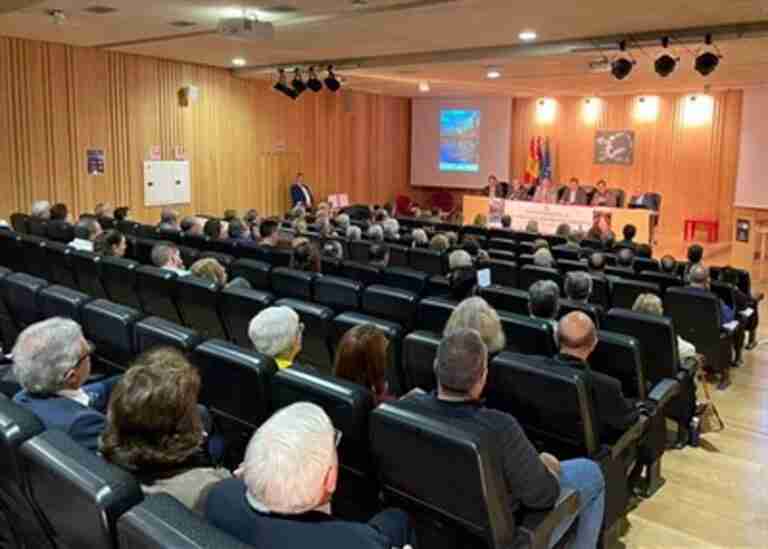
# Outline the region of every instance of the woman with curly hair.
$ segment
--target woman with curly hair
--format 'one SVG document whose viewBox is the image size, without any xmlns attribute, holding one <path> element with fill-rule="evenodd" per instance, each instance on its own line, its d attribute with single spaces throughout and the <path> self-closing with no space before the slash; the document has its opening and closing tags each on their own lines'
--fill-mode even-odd
<svg viewBox="0 0 768 549">
<path fill-rule="evenodd" d="M 172 348 L 160 347 L 144 353 L 122 377 L 113 389 L 107 411 L 107 425 L 101 436 L 100 451 L 105 459 L 131 472 L 140 482 L 145 494 L 163 492 L 175 497 L 188 507 L 199 513 L 203 511 L 207 494 L 215 483 L 230 476 L 226 470 L 214 467 L 204 448 L 206 436 L 198 402 L 200 378 L 197 372 L 180 352 Z"/>
</svg>

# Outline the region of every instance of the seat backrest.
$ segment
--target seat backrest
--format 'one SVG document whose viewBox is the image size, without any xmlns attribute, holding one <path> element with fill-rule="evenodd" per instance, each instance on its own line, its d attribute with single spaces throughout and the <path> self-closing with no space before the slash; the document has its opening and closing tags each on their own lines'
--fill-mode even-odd
<svg viewBox="0 0 768 549">
<path fill-rule="evenodd" d="M 437 383 L 434 368 L 434 362 L 442 336 L 442 332 L 424 331 L 420 330 L 409 333 L 403 340 L 403 367 L 410 386 L 405 389 L 410 390 L 416 387 L 428 392 L 436 389 Z"/>
<path fill-rule="evenodd" d="M 28 227 L 29 215 L 17 212 L 12 214 L 10 217 L 11 226 L 15 232 L 23 234 L 28 232 Z"/>
<path fill-rule="evenodd" d="M 61 286 L 55 285 L 41 289 L 38 301 L 39 303 L 41 318 L 62 317 L 71 319 L 82 325 L 82 308 L 89 302 L 93 300 L 93 297 L 78 291 Z"/>
<path fill-rule="evenodd" d="M 731 284 L 712 280 L 710 284 L 710 291 L 719 297 L 726 305 L 732 309 L 736 310 L 736 300 L 735 291 L 736 287 Z"/>
<path fill-rule="evenodd" d="M 47 281 L 24 273 L 15 273 L 3 278 L 3 284 L 5 301 L 19 330 L 40 320 L 41 318 L 39 306 L 39 293 L 48 286 Z"/>
<path fill-rule="evenodd" d="M 370 242 L 362 240 L 353 240 L 348 243 L 349 259 L 353 261 L 364 263 L 368 262 L 369 258 Z"/>
<path fill-rule="evenodd" d="M 136 323 L 135 328 L 137 353 L 142 353 L 156 346 L 167 346 L 174 347 L 184 353 L 190 353 L 202 340 L 199 334 L 193 330 L 157 317 L 148 317 Z"/>
<path fill-rule="evenodd" d="M 641 357 L 641 346 L 638 339 L 624 334 L 602 330 L 598 332 L 598 344 L 589 358 L 589 362 L 593 370 L 608 375 L 617 379 L 621 382 L 623 394 L 627 397 L 645 399 L 650 388 L 647 382 L 646 369 Z"/>
<path fill-rule="evenodd" d="M 315 284 L 314 299 L 317 303 L 331 308 L 337 313 L 348 311 L 356 311 L 360 309 L 361 297 L 363 285 L 359 282 L 345 278 L 330 276 L 320 276 L 315 279 Z"/>
<path fill-rule="evenodd" d="M 485 263 L 491 270 L 491 279 L 492 283 L 512 288 L 516 288 L 518 285 L 518 267 L 516 262 L 497 259 L 491 259 Z"/>
<path fill-rule="evenodd" d="M 48 223 L 46 220 L 36 217 L 29 217 L 27 220 L 27 228 L 28 234 L 39 237 L 45 238 L 47 235 L 47 227 Z"/>
<path fill-rule="evenodd" d="M 659 272 L 651 271 L 643 271 L 638 275 L 638 279 L 643 282 L 653 283 L 658 285 L 662 295 L 665 294 L 670 287 L 676 287 L 683 286 L 683 282 L 681 278 L 677 276 Z"/>
<path fill-rule="evenodd" d="M 381 270 L 374 266 L 353 261 L 343 261 L 341 267 L 340 272 L 344 274 L 347 278 L 360 282 L 365 286 L 379 283 L 381 274 Z"/>
<path fill-rule="evenodd" d="M 592 294 L 590 295 L 589 302 L 600 306 L 605 310 L 609 309 L 611 306 L 611 286 L 610 282 L 606 277 L 598 276 L 592 276 L 593 284 Z"/>
<path fill-rule="evenodd" d="M 430 274 L 408 268 L 400 267 L 388 267 L 382 271 L 381 280 L 381 284 L 391 287 L 408 291 L 419 296 L 423 294 Z"/>
<path fill-rule="evenodd" d="M 82 326 L 85 337 L 96 345 L 96 356 L 104 365 L 121 370 L 127 369 L 136 356 L 135 324 L 144 316 L 139 310 L 116 304 L 106 300 L 94 300 L 84 305 L 82 311 Z"/>
<path fill-rule="evenodd" d="M 46 260 L 46 251 L 47 241 L 44 237 L 28 235 L 21 235 L 20 239 L 20 244 L 22 252 L 23 266 L 23 271 L 47 279 L 49 276 L 49 271 L 48 264 Z"/>
<path fill-rule="evenodd" d="M 56 242 L 48 242 L 45 248 L 46 260 L 48 267 L 49 281 L 53 284 L 61 285 L 73 289 L 79 288 L 75 272 L 72 265 L 71 256 L 73 249 L 65 244 Z"/>
<path fill-rule="evenodd" d="M 557 352 L 552 325 L 545 320 L 503 312 L 500 317 L 506 336 L 508 347 L 517 349 L 524 354 L 551 356 Z"/>
<path fill-rule="evenodd" d="M 21 240 L 20 234 L 13 232 L 0 230 L 0 264 L 5 267 L 13 271 L 24 271 L 25 267 L 23 259 Z"/>
<path fill-rule="evenodd" d="M 304 326 L 302 349 L 296 359 L 300 364 L 309 364 L 329 373 L 333 368 L 333 353 L 331 345 L 332 335 L 332 326 L 331 322 L 334 316 L 333 310 L 327 307 L 310 302 L 289 298 L 277 300 L 275 305 L 290 307 L 298 314 Z"/>
<path fill-rule="evenodd" d="M 313 273 L 301 271 L 284 267 L 278 267 L 272 270 L 271 277 L 271 283 L 272 289 L 277 296 L 302 300 L 311 301 L 313 297 L 314 285 L 314 281 L 317 275 Z"/>
<path fill-rule="evenodd" d="M 560 319 L 572 312 L 582 312 L 589 316 L 595 325 L 600 328 L 603 311 L 601 306 L 589 303 L 583 303 L 569 299 L 560 299 L 559 304 L 558 319 Z"/>
<path fill-rule="evenodd" d="M 515 240 L 507 238 L 491 238 L 489 241 L 489 248 L 492 249 L 501 250 L 509 252 L 516 253 L 518 248 L 518 244 Z"/>
<path fill-rule="evenodd" d="M 578 260 L 562 259 L 557 262 L 557 263 L 560 270 L 565 274 L 575 271 L 587 272 L 588 268 L 587 264 Z"/>
<path fill-rule="evenodd" d="M 718 351 L 720 347 L 721 315 L 719 299 L 716 295 L 710 292 L 701 292 L 688 287 L 682 288 L 669 288 L 664 298 L 664 306 L 665 314 L 672 318 L 677 334 L 694 345 L 697 351 L 705 355 L 709 366 L 717 370 L 722 368 L 721 357 Z"/>
<path fill-rule="evenodd" d="M 147 238 L 140 238 L 138 237 L 132 240 L 132 244 L 130 248 L 130 258 L 135 260 L 144 265 L 153 265 L 151 254 L 154 246 L 161 241 Z M 126 257 L 129 255 L 127 252 Z"/>
<path fill-rule="evenodd" d="M 157 229 L 157 236 L 159 240 L 168 241 L 178 245 L 182 242 L 182 232 L 178 230 L 162 229 Z"/>
<path fill-rule="evenodd" d="M 176 279 L 177 304 L 185 325 L 195 330 L 204 338 L 212 338 L 227 339 L 228 336 L 218 310 L 220 292 L 218 284 L 212 281 L 192 276 L 185 276 Z"/>
<path fill-rule="evenodd" d="M 252 547 L 243 543 L 210 524 L 206 520 L 183 505 L 179 500 L 165 493 L 156 493 L 148 496 L 143 502 L 129 510 L 118 519 L 117 526 L 118 543 L 120 547 L 134 549 L 157 549 L 163 547 L 178 549 L 252 549 Z"/>
<path fill-rule="evenodd" d="M 197 249 L 192 247 L 186 246 L 178 246 L 179 253 L 182 260 L 185 266 L 191 267 L 201 256 L 201 252 Z"/>
<path fill-rule="evenodd" d="M 183 324 L 183 320 L 180 316 L 176 302 L 177 298 L 176 273 L 161 268 L 146 266 L 136 268 L 136 286 L 143 313 L 148 315 L 161 317 L 178 324 Z"/>
<path fill-rule="evenodd" d="M 408 291 L 381 285 L 373 285 L 364 289 L 362 297 L 362 309 L 364 313 L 397 322 L 403 326 L 406 331 L 410 330 L 415 321 L 418 302 L 418 295 Z"/>
<path fill-rule="evenodd" d="M 529 314 L 529 294 L 527 290 L 499 286 L 495 285 L 480 289 L 479 294 L 482 297 L 497 310 L 525 316 Z"/>
<path fill-rule="evenodd" d="M 673 319 L 668 317 L 631 311 L 623 309 L 611 309 L 605 316 L 604 329 L 636 338 L 640 344 L 640 351 L 646 377 L 651 383 L 655 384 L 665 378 L 675 379 L 679 368 L 678 342 Z"/>
<path fill-rule="evenodd" d="M 599 437 L 594 408 L 587 385 L 580 371 L 565 366 L 553 364 L 551 359 L 525 356 L 512 353 L 502 353 L 493 359 L 488 371 L 486 394 L 488 406 L 514 415 L 525 431 L 529 439 L 538 447 L 545 447 L 563 459 L 575 456 L 587 457 L 596 455 L 599 448 Z"/>
<path fill-rule="evenodd" d="M 101 263 L 101 280 L 109 300 L 136 309 L 141 309 L 141 303 L 138 296 L 136 285 L 136 270 L 140 265 L 135 261 L 118 257 L 103 257 Z"/>
<path fill-rule="evenodd" d="M 70 243 L 74 238 L 74 230 L 72 225 L 65 221 L 54 221 L 48 223 L 47 232 L 47 237 L 51 240 L 62 243 Z"/>
<path fill-rule="evenodd" d="M 153 225 L 148 225 L 139 223 L 134 229 L 134 234 L 139 238 L 151 240 L 157 239 L 159 232 L 157 227 Z"/>
<path fill-rule="evenodd" d="M 487 250 L 491 259 L 512 262 L 516 262 L 516 255 L 514 252 L 496 249 L 491 248 Z"/>
<path fill-rule="evenodd" d="M 519 274 L 519 288 L 528 291 L 535 282 L 542 280 L 551 280 L 555 282 L 562 291 L 563 283 L 562 277 L 556 269 L 534 266 L 536 265 L 527 265 L 522 267 Z"/>
<path fill-rule="evenodd" d="M 249 324 L 252 318 L 270 305 L 276 299 L 271 293 L 243 288 L 224 288 L 219 295 L 219 309 L 221 318 L 232 341 L 244 347 L 252 346 L 248 333 Z"/>
<path fill-rule="evenodd" d="M 249 259 L 239 259 L 233 263 L 230 268 L 231 278 L 241 277 L 249 281 L 253 289 L 267 291 L 271 291 L 271 274 L 272 266 L 266 262 Z"/>
<path fill-rule="evenodd" d="M 409 252 L 409 263 L 411 268 L 415 270 L 424 272 L 433 275 L 442 275 L 446 273 L 447 267 L 445 256 L 440 252 L 431 249 L 413 248 Z"/>
<path fill-rule="evenodd" d="M 372 412 L 370 422 L 372 448 L 385 492 L 395 498 L 421 523 L 426 520 L 431 523 L 432 536 L 443 540 L 430 545 L 438 547 L 486 547 L 497 549 L 513 546 L 515 523 L 503 475 L 503 464 L 498 440 L 490 428 L 468 421 L 439 417 L 415 401 L 406 400 L 382 405 Z M 403 461 L 402 448 L 408 448 L 408 459 Z M 450 482 L 446 481 L 449 470 Z"/>
<path fill-rule="evenodd" d="M 455 300 L 437 297 L 429 297 L 421 300 L 418 305 L 418 320 L 417 325 L 420 330 L 426 330 L 434 332 L 441 335 L 449 319 L 458 304 Z"/>
<path fill-rule="evenodd" d="M 108 297 L 101 281 L 101 267 L 102 257 L 93 253 L 81 250 L 74 250 L 70 255 L 74 271 L 77 273 L 77 280 L 80 291 L 99 299 L 103 299 Z"/>
<path fill-rule="evenodd" d="M 554 257 L 558 262 L 562 260 L 578 261 L 580 257 L 580 249 L 566 246 L 557 246 L 552 248 L 552 253 Z"/>
<path fill-rule="evenodd" d="M 659 262 L 655 259 L 642 257 L 637 257 L 634 259 L 633 266 L 634 270 L 638 273 L 645 271 L 656 272 L 660 270 Z"/>
<path fill-rule="evenodd" d="M 617 278 L 612 280 L 612 307 L 617 308 L 632 309 L 636 300 L 639 295 L 647 293 L 653 294 L 661 297 L 661 291 L 658 285 L 651 283 L 632 280 L 628 280 L 623 278 Z"/>
<path fill-rule="evenodd" d="M 133 221 L 127 220 L 119 220 L 115 222 L 115 227 L 122 233 L 127 236 L 135 235 L 136 230 L 139 224 Z"/>
<path fill-rule="evenodd" d="M 409 267 L 409 248 L 406 246 L 398 244 L 389 244 L 389 266 L 394 267 L 402 267 L 404 268 Z"/>
<path fill-rule="evenodd" d="M 26 441 L 21 447 L 21 457 L 28 471 L 30 492 L 33 500 L 43 513 L 54 532 L 57 543 L 64 547 L 116 547 L 116 521 L 128 509 L 141 502 L 143 495 L 138 483 L 129 472 L 108 463 L 100 457 L 78 444 L 62 431 L 49 430 Z"/>
</svg>

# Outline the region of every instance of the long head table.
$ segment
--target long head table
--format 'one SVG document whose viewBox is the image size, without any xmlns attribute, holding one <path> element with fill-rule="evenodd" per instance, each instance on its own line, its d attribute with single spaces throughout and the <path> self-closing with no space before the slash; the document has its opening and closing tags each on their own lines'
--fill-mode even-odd
<svg viewBox="0 0 768 549">
<path fill-rule="evenodd" d="M 585 233 L 592 227 L 596 212 L 608 214 L 612 231 L 616 234 L 617 240 L 621 239 L 623 227 L 628 224 L 633 224 L 637 229 L 635 242 L 648 244 L 652 242 L 652 217 L 656 214 L 650 210 L 547 204 L 507 200 L 497 200 L 493 207 L 496 214 L 500 213 L 503 204 L 503 213 L 512 216 L 512 229 L 523 231 L 531 220 L 537 222 L 539 232 L 543 234 L 554 234 L 558 226 L 564 223 L 569 225 L 574 230 L 582 229 Z M 472 224 L 478 214 L 489 216 L 491 208 L 489 197 L 465 195 L 463 201 L 463 210 L 464 224 Z"/>
</svg>

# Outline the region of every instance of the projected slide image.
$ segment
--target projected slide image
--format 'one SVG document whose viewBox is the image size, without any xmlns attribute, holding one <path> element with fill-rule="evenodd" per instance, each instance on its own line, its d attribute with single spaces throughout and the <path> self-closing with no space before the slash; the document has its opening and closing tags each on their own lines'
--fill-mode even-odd
<svg viewBox="0 0 768 549">
<path fill-rule="evenodd" d="M 478 172 L 480 167 L 480 110 L 442 109 L 440 113 L 440 171 L 449 172 Z"/>
</svg>

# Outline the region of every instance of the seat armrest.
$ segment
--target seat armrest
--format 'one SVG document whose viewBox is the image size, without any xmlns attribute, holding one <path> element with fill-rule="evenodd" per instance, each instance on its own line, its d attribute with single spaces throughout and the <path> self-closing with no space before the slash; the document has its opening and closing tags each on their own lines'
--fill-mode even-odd
<svg viewBox="0 0 768 549">
<path fill-rule="evenodd" d="M 664 408 L 671 399 L 679 393 L 680 389 L 680 381 L 665 378 L 656 385 L 648 396 L 648 399 L 654 403 L 657 408 Z"/>
<path fill-rule="evenodd" d="M 577 491 L 571 488 L 562 489 L 559 497 L 555 505 L 551 510 L 527 512 L 521 516 L 517 526 L 516 539 L 523 543 L 515 543 L 516 547 L 520 546 L 529 547 L 533 549 L 544 549 L 549 547 L 549 541 L 555 528 L 567 518 L 578 513 L 579 505 L 579 496 Z"/>
<path fill-rule="evenodd" d="M 680 374 L 684 374 L 686 376 L 691 377 L 695 376 L 699 369 L 700 365 L 700 361 L 695 357 L 686 357 L 680 365 L 680 372 L 678 372 L 678 379 L 680 379 Z"/>
<path fill-rule="evenodd" d="M 644 433 L 647 427 L 648 421 L 648 417 L 644 415 L 640 415 L 638 419 L 620 438 L 616 443 L 611 446 L 611 458 L 614 459 L 618 458 L 628 447 L 639 439 Z"/>
</svg>

